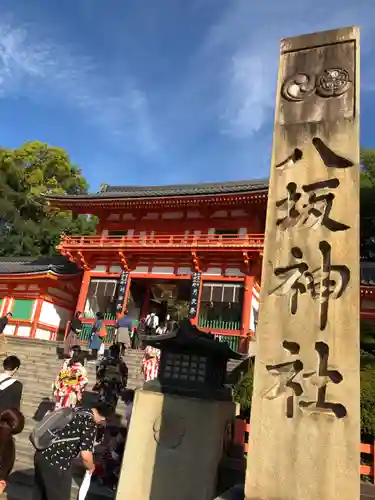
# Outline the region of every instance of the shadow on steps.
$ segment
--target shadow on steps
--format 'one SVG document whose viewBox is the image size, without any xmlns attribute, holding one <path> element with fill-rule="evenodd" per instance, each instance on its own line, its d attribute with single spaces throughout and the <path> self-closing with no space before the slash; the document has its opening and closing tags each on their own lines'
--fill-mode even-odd
<svg viewBox="0 0 375 500">
<path fill-rule="evenodd" d="M 7 500 L 32 500 L 34 470 L 30 468 L 23 470 L 18 470 L 12 473 L 9 479 L 6 492 L 6 496 Z M 114 499 L 114 493 L 107 489 L 100 486 L 93 480 L 87 495 L 86 500 L 91 500 Z M 79 488 L 83 479 L 83 476 L 73 475 L 73 478 L 71 494 L 71 500 L 77 500 Z"/>
</svg>

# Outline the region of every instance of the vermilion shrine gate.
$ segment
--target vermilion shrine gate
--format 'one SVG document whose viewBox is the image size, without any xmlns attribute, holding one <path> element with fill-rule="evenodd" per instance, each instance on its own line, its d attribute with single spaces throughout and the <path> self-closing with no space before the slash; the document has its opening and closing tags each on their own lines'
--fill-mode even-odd
<svg viewBox="0 0 375 500">
<path fill-rule="evenodd" d="M 65 331 L 66 322 L 75 310 L 83 312 L 85 325 L 84 338 L 88 336 L 96 311 L 104 312 L 108 327 L 115 324 L 116 312 L 127 309 L 135 325 L 151 310 L 157 312 L 161 320 L 167 313 L 176 321 L 189 315 L 194 324 L 228 342 L 234 350 L 247 351 L 257 323 L 260 277 L 268 187 L 267 179 L 208 184 L 148 187 L 127 187 L 103 186 L 98 194 L 53 197 L 49 199 L 51 207 L 79 213 L 91 214 L 98 217 L 97 235 L 93 236 L 63 236 L 57 250 L 65 257 L 54 259 L 29 259 L 17 258 L 0 260 L 0 315 L 11 310 L 14 314 L 6 330 L 6 334 L 47 339 L 55 339 Z M 364 262 L 361 267 L 361 317 L 368 320 L 375 319 L 375 266 Z M 124 293 L 120 293 L 120 278 Z"/>
</svg>

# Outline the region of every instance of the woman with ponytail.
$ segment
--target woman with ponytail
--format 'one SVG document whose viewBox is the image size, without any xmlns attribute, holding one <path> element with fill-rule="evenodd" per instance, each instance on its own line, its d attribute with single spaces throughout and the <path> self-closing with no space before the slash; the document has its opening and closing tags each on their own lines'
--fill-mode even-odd
<svg viewBox="0 0 375 500">
<path fill-rule="evenodd" d="M 6 409 L 0 413 L 0 495 L 3 493 L 6 487 L 6 482 L 13 468 L 15 460 L 15 445 L 13 436 L 22 432 L 25 422 L 23 414 L 18 409 Z"/>
</svg>

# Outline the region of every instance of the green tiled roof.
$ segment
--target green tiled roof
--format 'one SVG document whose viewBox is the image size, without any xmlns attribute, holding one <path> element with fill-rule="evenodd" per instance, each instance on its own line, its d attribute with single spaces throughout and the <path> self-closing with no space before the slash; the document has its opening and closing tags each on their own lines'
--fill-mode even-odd
<svg viewBox="0 0 375 500">
<path fill-rule="evenodd" d="M 64 257 L 8 257 L 0 258 L 0 275 L 9 274 L 33 274 L 49 272 L 60 275 L 64 275 L 77 274 L 81 272 L 77 266 Z"/>
</svg>

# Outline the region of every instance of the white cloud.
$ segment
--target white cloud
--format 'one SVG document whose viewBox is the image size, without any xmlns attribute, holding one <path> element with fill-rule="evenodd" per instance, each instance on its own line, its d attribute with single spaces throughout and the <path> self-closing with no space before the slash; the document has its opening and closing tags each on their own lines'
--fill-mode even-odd
<svg viewBox="0 0 375 500">
<path fill-rule="evenodd" d="M 246 177 L 267 175 L 267 164 L 272 141 L 272 126 L 279 53 L 280 38 L 353 24 L 361 25 L 362 91 L 375 91 L 375 76 L 372 64 L 375 26 L 375 0 L 345 0 L 284 1 L 266 0 L 193 0 L 181 9 L 171 0 L 160 0 L 159 15 L 148 19 L 146 6 L 142 6 L 130 20 L 124 16 L 124 30 L 106 38 L 107 54 L 86 53 L 69 43 L 60 44 L 58 33 L 46 36 L 46 27 L 0 18 L 0 96 L 24 95 L 49 105 L 51 100 L 63 109 L 65 104 L 81 113 L 85 120 L 98 128 L 103 137 L 114 141 L 103 153 L 103 165 L 108 151 L 118 161 L 119 156 L 126 164 L 126 173 L 139 181 L 140 173 L 137 159 L 143 156 L 149 168 L 146 175 L 158 181 L 170 177 L 174 182 Z M 93 25 L 99 10 L 90 4 L 88 27 Z M 107 13 L 106 33 L 112 29 L 110 23 L 117 11 Z M 100 26 L 95 38 L 82 40 L 81 44 L 99 41 Z M 129 0 L 130 5 L 139 6 L 139 2 Z M 164 11 L 171 16 L 166 22 Z"/>
<path fill-rule="evenodd" d="M 227 77 L 228 81 L 227 89 L 224 93 L 222 105 L 224 109 L 222 116 L 223 122 L 223 132 L 233 135 L 240 138 L 249 136 L 259 131 L 267 120 L 273 107 L 274 89 L 274 74 L 275 72 L 267 62 L 268 54 L 266 53 L 261 57 L 246 53 L 236 53 L 233 58 L 230 65 Z"/>
<path fill-rule="evenodd" d="M 0 27 L 0 98 L 12 95 L 27 95 L 33 99 L 45 100 L 46 98 L 64 100 L 67 104 L 80 110 L 85 114 L 87 120 L 99 127 L 107 134 L 127 140 L 129 148 L 133 147 L 146 156 L 156 151 L 159 147 L 147 97 L 131 74 L 121 78 L 117 75 L 101 75 L 100 69 L 90 57 L 80 55 L 68 45 L 61 46 L 52 41 L 38 41 L 37 28 L 31 25 L 16 27 L 10 22 L 1 22 Z"/>
<path fill-rule="evenodd" d="M 32 51 L 26 42 L 27 35 L 25 30 L 20 28 L 13 29 L 7 24 L 0 24 L 0 95 L 4 95 L 14 92 L 27 77 L 43 77 L 42 64 L 43 51 L 39 49 Z"/>
<path fill-rule="evenodd" d="M 375 46 L 375 5 L 373 0 L 358 0 L 354 9 L 351 0 L 317 0 L 308 6 L 303 2 L 297 3 L 293 0 L 285 0 L 279 6 L 272 0 L 263 0 L 255 5 L 247 0 L 233 0 L 226 10 L 209 31 L 205 45 L 200 56 L 206 61 L 219 58 L 222 64 L 219 72 L 221 95 L 218 105 L 218 117 L 223 132 L 237 138 L 251 137 L 272 121 L 278 65 L 280 39 L 300 34 L 357 24 L 361 26 L 362 34 L 362 47 L 365 42 L 362 54 L 368 56 Z M 371 67 L 362 67 L 362 89 L 367 91 L 374 89 Z"/>
</svg>

